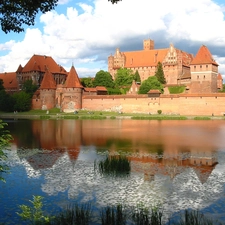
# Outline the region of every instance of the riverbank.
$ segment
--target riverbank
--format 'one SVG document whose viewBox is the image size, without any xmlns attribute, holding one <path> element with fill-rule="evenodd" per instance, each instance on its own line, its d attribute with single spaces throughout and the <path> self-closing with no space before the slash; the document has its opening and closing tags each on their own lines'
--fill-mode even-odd
<svg viewBox="0 0 225 225">
<path fill-rule="evenodd" d="M 158 114 L 128 113 L 109 112 L 105 111 L 90 111 L 82 110 L 76 111 L 72 113 L 66 113 L 62 112 L 61 113 L 59 109 L 54 109 L 50 110 L 33 110 L 26 112 L 18 112 L 10 113 L 0 112 L 0 119 L 120 119 L 153 120 L 224 120 L 225 116 L 190 116 L 172 115 Z"/>
</svg>

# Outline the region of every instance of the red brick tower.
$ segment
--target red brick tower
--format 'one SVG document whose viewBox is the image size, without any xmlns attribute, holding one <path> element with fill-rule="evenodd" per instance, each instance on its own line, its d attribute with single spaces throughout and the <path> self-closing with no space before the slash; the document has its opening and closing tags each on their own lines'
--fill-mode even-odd
<svg viewBox="0 0 225 225">
<path fill-rule="evenodd" d="M 44 74 L 42 82 L 40 88 L 40 101 L 41 107 L 43 110 L 47 110 L 55 107 L 55 100 L 56 84 L 52 74 L 49 70 L 46 70 L 45 74 Z"/>
<path fill-rule="evenodd" d="M 190 68 L 191 66 L 191 82 L 192 80 L 190 92 L 193 93 L 214 93 L 218 91 L 217 88 L 218 67 L 218 64 L 216 63 L 207 47 L 204 45 L 202 45 L 191 63 Z"/>
<path fill-rule="evenodd" d="M 63 88 L 62 98 L 61 109 L 65 112 L 73 112 L 82 108 L 82 95 L 83 87 L 81 83 L 77 73 L 74 66 L 72 66 L 69 73 L 65 84 Z"/>
</svg>

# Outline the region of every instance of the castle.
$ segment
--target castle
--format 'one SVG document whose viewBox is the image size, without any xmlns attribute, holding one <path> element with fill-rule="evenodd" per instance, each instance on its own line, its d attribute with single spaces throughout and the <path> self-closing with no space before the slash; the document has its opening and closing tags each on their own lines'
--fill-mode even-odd
<svg viewBox="0 0 225 225">
<path fill-rule="evenodd" d="M 143 41 L 143 50 L 137 51 L 124 52 L 120 52 L 119 48 L 116 49 L 115 54 L 108 57 L 108 70 L 114 79 L 116 73 L 119 68 L 127 68 L 132 70 L 133 72 L 138 71 L 142 82 L 151 76 L 154 76 L 156 72 L 158 62 L 162 63 L 167 86 L 174 85 L 185 85 L 188 93 L 216 93 L 218 89 L 222 89 L 222 83 L 223 85 L 222 77 L 220 73 L 218 73 L 218 65 L 212 56 L 210 52 L 206 46 L 202 45 L 199 50 L 195 57 L 191 54 L 183 51 L 176 48 L 171 43 L 169 48 L 161 49 L 155 49 L 153 40 L 148 39 Z"/>
<path fill-rule="evenodd" d="M 129 68 L 134 71 L 138 70 L 142 81 L 155 74 L 158 61 L 162 62 L 165 76 L 167 82 L 166 86 L 175 85 L 186 85 L 186 92 L 180 95 L 170 95 L 169 92 L 162 94 L 152 90 L 146 95 L 138 95 L 133 83 L 131 88 L 135 91 L 126 95 L 106 95 L 107 91 L 104 87 L 88 88 L 83 87 L 73 64 L 69 72 L 59 65 L 49 56 L 33 55 L 24 67 L 20 65 L 16 72 L 4 73 L 0 73 L 0 79 L 4 80 L 4 85 L 7 92 L 15 92 L 20 90 L 23 82 L 29 79 L 39 86 L 39 88 L 34 95 L 32 101 L 32 105 L 33 109 L 40 109 L 47 110 L 55 107 L 59 108 L 64 112 L 73 112 L 80 109 L 97 110 L 120 111 L 127 112 L 156 113 L 159 109 L 166 113 L 202 115 L 208 114 L 223 115 L 225 111 L 225 107 L 223 103 L 225 96 L 223 93 L 218 93 L 218 89 L 222 89 L 223 82 L 221 74 L 218 73 L 218 65 L 213 58 L 210 52 L 206 46 L 201 46 L 195 57 L 190 54 L 177 49 L 171 44 L 169 49 L 154 49 L 154 42 L 151 40 L 144 40 L 144 50 L 132 52 L 121 52 L 117 48 L 115 55 L 108 58 L 108 69 L 114 79 L 117 69 L 121 68 Z M 202 109 L 194 107 L 196 105 L 200 105 Z"/>
</svg>

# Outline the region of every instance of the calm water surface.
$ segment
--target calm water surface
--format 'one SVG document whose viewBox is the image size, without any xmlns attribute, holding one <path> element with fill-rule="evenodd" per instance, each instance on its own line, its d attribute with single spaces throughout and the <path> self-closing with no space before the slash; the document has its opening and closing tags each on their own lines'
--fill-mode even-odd
<svg viewBox="0 0 225 225">
<path fill-rule="evenodd" d="M 7 164 L 10 168 L 10 174 L 2 174 L 7 183 L 0 182 L 0 221 L 9 224 L 21 224 L 19 219 L 15 212 L 19 211 L 18 204 L 28 204 L 33 195 L 40 195 L 44 197 L 45 207 L 46 212 L 53 213 L 60 211 L 71 203 L 84 203 L 91 202 L 96 212 L 103 207 L 121 203 L 127 206 L 136 206 L 141 203 L 145 206 L 160 206 L 164 209 L 165 218 L 174 216 L 179 212 L 187 208 L 198 209 L 208 215 L 225 223 L 225 121 L 221 120 L 205 121 L 190 120 L 186 121 L 150 121 L 128 120 L 6 120 L 8 128 L 14 138 L 8 157 Z M 103 160 L 106 155 L 125 154 L 131 161 L 131 175 L 122 179 L 102 176 L 94 170 L 94 161 Z M 92 224 L 98 224 L 97 215 Z"/>
</svg>

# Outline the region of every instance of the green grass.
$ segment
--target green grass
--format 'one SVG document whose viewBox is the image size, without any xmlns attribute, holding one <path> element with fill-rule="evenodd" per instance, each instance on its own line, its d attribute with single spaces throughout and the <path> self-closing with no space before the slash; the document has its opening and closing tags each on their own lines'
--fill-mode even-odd
<svg viewBox="0 0 225 225">
<path fill-rule="evenodd" d="M 184 92 L 185 90 L 185 86 L 174 86 L 172 87 L 168 87 L 170 94 L 179 94 Z"/>
<path fill-rule="evenodd" d="M 187 118 L 188 117 L 182 116 L 170 116 L 156 115 L 157 116 L 151 115 L 153 116 L 132 116 L 131 119 L 140 120 L 186 120 Z"/>
<path fill-rule="evenodd" d="M 209 117 L 194 117 L 194 120 L 211 120 L 211 118 Z"/>
<path fill-rule="evenodd" d="M 91 119 L 95 120 L 104 119 L 108 119 L 127 118 L 135 120 L 184 120 L 188 119 L 203 120 L 209 120 L 212 118 L 209 116 L 198 116 L 192 117 L 176 115 L 157 114 L 137 113 L 122 113 L 116 112 L 100 111 L 78 110 L 76 114 L 73 113 L 75 112 L 68 113 L 60 112 L 60 109 L 56 108 L 50 110 L 47 114 L 47 110 L 33 110 L 26 112 L 18 112 L 17 114 L 11 113 L 0 112 L 0 116 L 7 118 L 7 116 L 9 116 L 8 118 L 12 117 L 23 118 L 47 119 L 56 119 L 54 118 L 61 119 Z M 221 116 L 223 117 L 217 117 L 218 118 L 225 119 L 225 117 Z M 216 118 L 216 116 L 212 117 Z"/>
</svg>

